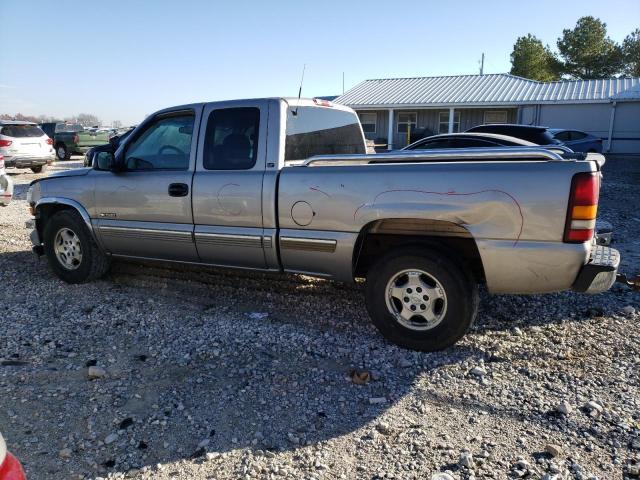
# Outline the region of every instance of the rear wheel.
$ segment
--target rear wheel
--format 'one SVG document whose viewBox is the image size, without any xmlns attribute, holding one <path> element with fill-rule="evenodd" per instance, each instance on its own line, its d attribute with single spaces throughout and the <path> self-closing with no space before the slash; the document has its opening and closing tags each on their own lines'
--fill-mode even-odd
<svg viewBox="0 0 640 480">
<path fill-rule="evenodd" d="M 399 252 L 393 252 L 380 259 L 368 272 L 366 284 L 366 303 L 369 314 L 374 324 L 387 339 L 396 344 L 413 350 L 434 351 L 443 349 L 454 344 L 467 332 L 476 317 L 479 301 L 477 285 L 467 271 L 442 252 L 430 250 L 416 249 Z"/>
<path fill-rule="evenodd" d="M 54 214 L 47 222 L 44 229 L 44 248 L 49 264 L 56 275 L 67 283 L 81 283 L 94 280 L 101 277 L 108 271 L 110 264 L 109 258 L 99 250 L 82 218 L 77 212 L 70 210 L 64 210 Z"/>
<path fill-rule="evenodd" d="M 70 153 L 65 144 L 58 144 L 56 147 L 56 155 L 59 160 L 66 160 L 70 158 Z"/>
<path fill-rule="evenodd" d="M 32 167 L 31 168 L 32 172 L 37 173 L 41 173 L 45 168 L 45 166 L 41 165 L 40 166 Z"/>
</svg>

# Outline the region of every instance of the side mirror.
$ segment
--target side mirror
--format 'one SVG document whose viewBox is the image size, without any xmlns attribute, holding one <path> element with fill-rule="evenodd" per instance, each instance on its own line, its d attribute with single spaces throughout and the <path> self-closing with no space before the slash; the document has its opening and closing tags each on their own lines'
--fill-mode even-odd
<svg viewBox="0 0 640 480">
<path fill-rule="evenodd" d="M 110 152 L 100 151 L 95 153 L 93 161 L 95 169 L 101 170 L 114 171 L 116 168 L 116 161 L 114 155 Z"/>
<path fill-rule="evenodd" d="M 114 136 L 110 137 L 108 141 L 111 146 L 114 150 L 114 152 L 117 148 L 119 144 L 120 140 L 120 136 L 118 135 L 112 135 Z"/>
</svg>

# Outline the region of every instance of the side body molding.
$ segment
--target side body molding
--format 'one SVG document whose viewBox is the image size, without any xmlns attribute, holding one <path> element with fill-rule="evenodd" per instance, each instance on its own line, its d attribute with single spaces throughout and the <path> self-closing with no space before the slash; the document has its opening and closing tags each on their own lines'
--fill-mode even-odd
<svg viewBox="0 0 640 480">
<path fill-rule="evenodd" d="M 90 217 L 86 209 L 78 202 L 72 199 L 54 196 L 44 197 L 36 202 L 35 208 L 38 212 L 38 208 L 44 205 L 54 204 L 61 205 L 66 205 L 71 207 L 79 213 L 83 219 L 94 240 L 98 243 Z"/>
</svg>

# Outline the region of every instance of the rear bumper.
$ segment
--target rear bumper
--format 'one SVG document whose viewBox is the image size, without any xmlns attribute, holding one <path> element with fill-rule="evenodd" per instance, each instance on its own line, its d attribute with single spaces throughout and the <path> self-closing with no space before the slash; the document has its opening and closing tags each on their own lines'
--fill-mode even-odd
<svg viewBox="0 0 640 480">
<path fill-rule="evenodd" d="M 10 177 L 5 174 L 0 174 L 0 205 L 5 206 L 9 204 L 12 199 L 13 191 L 13 182 Z"/>
<path fill-rule="evenodd" d="M 581 269 L 572 287 L 573 291 L 592 294 L 607 291 L 613 284 L 616 280 L 616 276 L 620 261 L 620 253 L 615 249 L 600 245 L 597 245 L 593 247 L 589 261 Z"/>
<path fill-rule="evenodd" d="M 15 156 L 11 157 L 5 157 L 5 167 L 26 168 L 35 167 L 50 164 L 54 161 L 54 156 L 40 156 L 36 157 L 24 156 Z"/>
</svg>

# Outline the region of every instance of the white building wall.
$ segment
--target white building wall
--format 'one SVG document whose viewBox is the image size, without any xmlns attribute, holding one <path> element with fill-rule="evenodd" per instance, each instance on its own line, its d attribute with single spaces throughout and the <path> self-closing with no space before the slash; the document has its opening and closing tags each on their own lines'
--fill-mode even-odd
<svg viewBox="0 0 640 480">
<path fill-rule="evenodd" d="M 591 104 L 570 104 L 540 105 L 538 124 L 554 128 L 562 128 L 582 130 L 602 138 L 605 149 L 608 141 L 612 103 L 593 103 Z M 614 126 L 612 134 L 612 143 L 610 153 L 631 153 L 640 154 L 640 102 L 618 102 L 616 108 Z"/>
<path fill-rule="evenodd" d="M 616 106 L 611 153 L 627 153 L 640 154 L 640 102 L 618 102 Z"/>
</svg>

